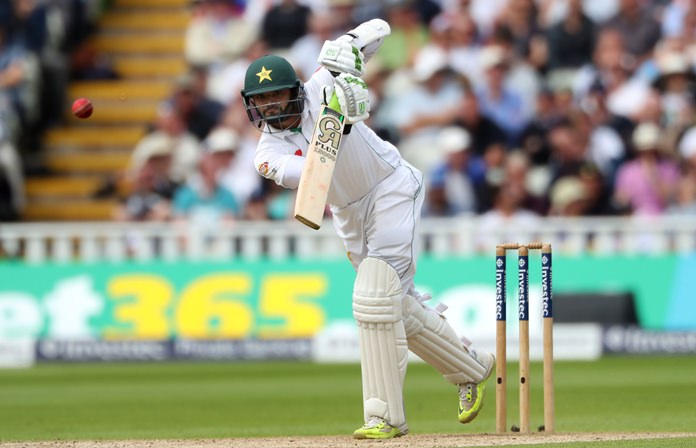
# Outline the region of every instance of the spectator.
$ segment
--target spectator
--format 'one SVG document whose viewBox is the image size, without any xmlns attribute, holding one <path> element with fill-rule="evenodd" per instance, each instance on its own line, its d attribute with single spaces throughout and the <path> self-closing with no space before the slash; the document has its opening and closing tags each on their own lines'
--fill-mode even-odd
<svg viewBox="0 0 696 448">
<path fill-rule="evenodd" d="M 412 73 L 416 81 L 415 87 L 404 92 L 388 106 L 386 113 L 398 129 L 401 140 L 401 148 L 405 158 L 417 167 L 427 173 L 440 158 L 435 142 L 440 129 L 444 125 L 452 122 L 458 109 L 465 90 L 460 78 L 449 68 L 447 55 L 441 48 L 429 47 L 419 53 Z"/>
<path fill-rule="evenodd" d="M 471 151 L 478 157 L 482 157 L 488 150 L 492 146 L 506 145 L 506 141 L 503 130 L 492 120 L 481 113 L 478 97 L 472 92 L 466 91 L 464 95 L 461 105 L 456 112 L 453 124 L 457 126 L 461 126 L 468 130 L 471 136 Z"/>
<path fill-rule="evenodd" d="M 176 81 L 173 94 L 166 103 L 184 120 L 186 129 L 201 141 L 209 134 L 211 130 L 219 124 L 223 116 L 225 106 L 220 102 L 207 97 L 207 72 L 201 67 L 179 77 Z"/>
<path fill-rule="evenodd" d="M 429 177 L 427 190 L 429 199 L 425 205 L 424 214 L 434 216 L 454 216 L 467 213 L 473 213 L 477 210 L 476 198 L 471 171 L 476 169 L 476 165 L 472 163 L 470 151 L 471 137 L 465 129 L 458 127 L 446 127 L 441 131 L 437 142 L 437 146 L 444 156 L 444 161 L 437 165 Z M 478 173 L 478 177 L 483 178 L 482 173 Z"/>
<path fill-rule="evenodd" d="M 551 150 L 551 154 L 548 166 L 550 171 L 550 184 L 555 183 L 559 179 L 565 176 L 577 175 L 581 166 L 587 162 L 587 148 L 588 136 L 579 129 L 569 120 L 565 120 L 552 128 L 548 135 L 549 143 Z"/>
<path fill-rule="evenodd" d="M 640 60 L 644 59 L 651 51 L 661 36 L 661 28 L 659 23 L 655 17 L 651 6 L 644 0 L 620 0 L 618 14 L 607 22 L 607 27 L 615 29 L 620 33 L 625 43 L 627 51 Z"/>
<path fill-rule="evenodd" d="M 677 187 L 674 201 L 668 206 L 665 212 L 667 215 L 696 216 L 696 169 L 691 165 L 685 165 L 681 172 Z"/>
<path fill-rule="evenodd" d="M 530 117 L 525 109 L 522 98 L 505 85 L 505 78 L 509 65 L 502 48 L 495 46 L 489 46 L 484 49 L 481 62 L 485 70 L 485 82 L 477 89 L 477 96 L 483 113 L 496 123 L 503 131 L 509 146 L 518 146 L 522 133 L 529 123 Z"/>
<path fill-rule="evenodd" d="M 387 70 L 394 71 L 414 66 L 416 58 L 420 50 L 428 43 L 430 39 L 427 26 L 420 20 L 420 16 L 410 0 L 404 1 L 391 1 L 386 4 L 386 20 L 390 25 L 392 33 L 384 41 L 379 52 L 374 56 L 374 60 L 379 61 Z"/>
<path fill-rule="evenodd" d="M 36 83 L 38 79 L 38 66 L 35 58 L 22 43 L 10 41 L 5 29 L 0 28 L 0 104 L 7 104 L 18 118 L 18 131 L 26 129 L 33 124 L 37 114 L 38 87 Z"/>
<path fill-rule="evenodd" d="M 204 142 L 203 146 L 208 151 L 216 152 L 222 169 L 219 174 L 219 181 L 223 187 L 232 192 L 240 209 L 243 210 L 251 196 L 258 188 L 260 184 L 260 178 L 251 167 L 253 167 L 253 160 L 258 137 L 257 133 L 249 136 L 248 127 L 244 127 L 245 132 L 241 134 L 229 126 L 220 126 L 211 132 Z M 241 107 L 236 108 L 241 115 L 245 110 Z"/>
<path fill-rule="evenodd" d="M 539 166 L 544 165 L 550 160 L 551 150 L 549 146 L 547 136 L 551 129 L 561 122 L 564 117 L 560 112 L 556 100 L 556 94 L 549 88 L 545 88 L 537 95 L 537 113 L 524 130 L 521 137 L 521 147 L 530 158 L 532 163 Z"/>
<path fill-rule="evenodd" d="M 583 212 L 583 216 L 613 216 L 627 213 L 629 210 L 616 204 L 612 196 L 609 182 L 605 179 L 601 170 L 594 163 L 587 163 L 580 168 L 577 176 L 583 184 L 586 203 Z"/>
<path fill-rule="evenodd" d="M 654 86 L 660 94 L 660 100 L 663 113 L 662 117 L 664 127 L 682 127 L 691 122 L 694 116 L 694 108 L 696 104 L 696 74 L 682 53 L 672 52 L 662 56 L 658 63 L 660 70 L 659 76 L 654 82 Z"/>
<path fill-rule="evenodd" d="M 137 172 L 149 156 L 149 148 L 153 145 L 152 141 L 159 142 L 163 140 L 167 141 L 170 148 L 169 178 L 173 183 L 178 184 L 184 181 L 189 175 L 195 171 L 201 153 L 200 142 L 196 137 L 187 131 L 183 119 L 176 111 L 164 104 L 160 106 L 154 130 L 143 138 L 136 146 L 131 156 L 131 168 Z"/>
<path fill-rule="evenodd" d="M 618 171 L 614 196 L 618 205 L 629 207 L 634 215 L 657 215 L 663 213 L 674 197 L 679 177 L 679 172 L 677 164 L 663 155 L 660 148 L 661 129 L 653 123 L 641 123 L 636 128 L 633 135 L 633 146 L 636 153 L 635 159 L 623 164 Z"/>
<path fill-rule="evenodd" d="M 458 16 L 453 16 L 445 21 L 442 25 L 445 29 L 445 36 L 449 45 L 450 65 L 458 72 L 469 79 L 471 84 L 477 83 L 482 77 L 479 61 L 481 52 L 481 38 L 475 22 L 468 14 L 463 14 Z M 437 17 L 431 26 L 431 29 L 437 25 Z"/>
<path fill-rule="evenodd" d="M 233 152 L 229 147 L 212 144 L 208 144 L 204 153 L 200 160 L 197 171 L 181 186 L 176 190 L 173 201 L 173 213 L 176 220 L 185 222 L 204 232 L 208 236 L 213 236 L 219 227 L 234 221 L 240 214 L 239 206 L 233 194 L 220 183 L 219 177 L 233 156 Z"/>
<path fill-rule="evenodd" d="M 7 134 L 2 126 L 2 122 L 0 122 L 0 222 L 15 221 L 19 219 L 24 207 L 24 180 L 22 163 L 18 153 L 14 145 L 9 139 Z"/>
<path fill-rule="evenodd" d="M 557 217 L 577 217 L 581 216 L 585 213 L 588 198 L 585 186 L 581 179 L 576 176 L 566 176 L 559 179 L 553 186 L 550 192 L 550 206 L 549 215 Z"/>
<path fill-rule="evenodd" d="M 493 208 L 481 214 L 478 227 L 481 231 L 477 240 L 478 250 L 487 250 L 497 244 L 501 244 L 510 241 L 532 241 L 537 237 L 534 233 L 538 227 L 540 218 L 537 214 L 522 207 L 524 193 L 515 186 L 504 182 L 493 190 L 494 204 Z"/>
<path fill-rule="evenodd" d="M 288 59 L 295 68 L 299 78 L 304 80 L 309 78 L 319 67 L 317 60 L 317 55 L 319 54 L 324 42 L 336 38 L 339 31 L 335 25 L 334 16 L 327 12 L 315 12 L 310 15 L 308 33 L 293 43 L 289 50 Z"/>
<path fill-rule="evenodd" d="M 256 26 L 244 19 L 239 11 L 227 0 L 200 0 L 193 7 L 192 19 L 186 30 L 184 55 L 189 65 L 205 67 L 209 73 L 216 74 L 219 69 L 240 57 L 252 42 L 256 40 L 259 32 Z"/>
<path fill-rule="evenodd" d="M 542 67 L 546 59 L 546 50 L 541 28 L 538 23 L 538 10 L 534 0 L 508 0 L 508 3 L 497 19 L 496 28 L 502 28 L 511 35 L 512 50 L 514 58 L 526 61 L 535 67 Z"/>
<path fill-rule="evenodd" d="M 211 100 L 222 104 L 225 108 L 229 108 L 234 101 L 238 100 L 238 96 L 243 86 L 245 72 L 250 62 L 268 53 L 268 48 L 265 42 L 261 40 L 256 40 L 249 45 L 241 56 L 213 74 L 208 74 L 207 86 L 205 96 Z"/>
<path fill-rule="evenodd" d="M 577 70 L 582 66 L 591 62 L 592 55 L 595 47 L 597 30 L 594 22 L 585 15 L 582 0 L 569 0 L 568 5 L 568 10 L 564 19 L 559 23 L 552 26 L 547 30 L 546 39 L 548 46 L 548 54 L 547 67 L 550 71 L 561 70 Z"/>
<path fill-rule="evenodd" d="M 637 120 L 636 111 L 641 110 L 649 99 L 651 89 L 646 81 L 637 77 L 632 77 L 637 66 L 635 57 L 626 51 L 624 40 L 622 36 L 616 29 L 606 28 L 600 32 L 592 64 L 584 66 L 577 74 L 573 81 L 573 89 L 576 102 L 580 103 L 592 88 L 602 88 L 606 94 L 606 102 L 608 111 L 613 115 L 624 117 L 631 120 Z"/>
<path fill-rule="evenodd" d="M 271 7 L 266 13 L 263 19 L 261 33 L 261 38 L 267 42 L 273 53 L 283 52 L 287 52 L 296 41 L 307 34 L 311 11 L 309 7 L 299 3 L 297 0 L 280 0 L 279 3 Z"/>
<path fill-rule="evenodd" d="M 165 221 L 171 218 L 171 200 L 177 185 L 171 179 L 169 175 L 172 158 L 172 148 L 170 139 L 163 135 L 154 135 L 139 144 L 139 155 L 141 162 L 131 168 L 128 172 L 128 183 L 127 192 L 124 199 L 114 212 L 114 218 L 119 221 Z"/>
</svg>

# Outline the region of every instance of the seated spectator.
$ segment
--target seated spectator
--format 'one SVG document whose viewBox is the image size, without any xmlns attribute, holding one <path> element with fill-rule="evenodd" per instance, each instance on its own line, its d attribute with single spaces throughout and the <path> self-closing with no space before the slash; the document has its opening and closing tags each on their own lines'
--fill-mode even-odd
<svg viewBox="0 0 696 448">
<path fill-rule="evenodd" d="M 391 32 L 389 38 L 385 39 L 379 51 L 375 54 L 374 59 L 379 61 L 383 67 L 391 71 L 412 67 L 420 50 L 429 42 L 429 35 L 427 27 L 421 20 L 419 12 L 411 2 L 403 1 L 387 2 L 385 9 L 386 21 L 390 24 Z"/>
<path fill-rule="evenodd" d="M 288 59 L 295 68 L 299 78 L 305 80 L 309 79 L 314 72 L 319 68 L 317 57 L 325 41 L 334 39 L 339 36 L 341 31 L 335 25 L 334 16 L 327 12 L 315 12 L 310 15 L 309 22 L 308 33 L 296 40 L 289 49 Z"/>
<path fill-rule="evenodd" d="M 268 53 L 268 48 L 265 42 L 261 40 L 256 40 L 248 46 L 240 57 L 229 63 L 214 74 L 209 74 L 207 82 L 206 95 L 211 100 L 221 103 L 227 108 L 232 107 L 231 104 L 239 98 L 239 93 L 243 87 L 245 73 L 247 68 L 252 61 Z"/>
<path fill-rule="evenodd" d="M 590 63 L 596 42 L 597 34 L 597 29 L 594 23 L 585 13 L 582 0 L 570 0 L 567 7 L 568 9 L 563 20 L 546 30 L 546 38 L 548 50 L 547 68 L 552 71 L 559 70 L 576 70 L 586 64 Z"/>
<path fill-rule="evenodd" d="M 482 113 L 495 122 L 503 131 L 509 146 L 518 146 L 522 133 L 530 121 L 531 117 L 525 107 L 522 97 L 505 85 L 505 77 L 509 66 L 502 49 L 496 46 L 489 46 L 482 51 L 481 62 L 485 70 L 485 79 L 482 85 L 477 88 L 477 95 Z"/>
<path fill-rule="evenodd" d="M 508 0 L 506 7 L 497 18 L 495 28 L 504 28 L 512 37 L 512 49 L 513 57 L 525 61 L 535 67 L 541 68 L 544 64 L 546 59 L 545 41 L 539 24 L 538 15 L 538 8 L 534 0 Z"/>
<path fill-rule="evenodd" d="M 457 126 L 463 126 L 470 134 L 472 139 L 471 144 L 471 150 L 476 156 L 481 157 L 485 154 L 489 147 L 496 145 L 506 145 L 506 139 L 502 130 L 494 121 L 481 113 L 479 101 L 474 93 L 467 91 L 464 95 L 461 105 L 456 112 L 453 124 Z"/>
<path fill-rule="evenodd" d="M 216 131 L 204 144 L 204 151 L 198 165 L 198 171 L 189 177 L 185 183 L 176 190 L 173 201 L 173 212 L 176 219 L 190 224 L 211 236 L 219 226 L 236 220 L 242 213 L 232 192 L 223 186 L 220 181 L 220 174 L 229 164 L 234 156 L 236 144 L 223 144 L 222 140 L 224 136 Z"/>
<path fill-rule="evenodd" d="M 311 9 L 307 6 L 295 0 L 281 0 L 269 9 L 263 18 L 261 30 L 261 38 L 267 43 L 274 53 L 281 52 L 287 52 L 292 45 L 299 39 L 307 34 Z"/>
<path fill-rule="evenodd" d="M 615 216 L 630 213 L 630 209 L 624 206 L 617 204 L 612 196 L 612 191 L 601 170 L 594 163 L 587 163 L 580 168 L 577 176 L 583 184 L 586 203 L 583 212 L 583 216 Z"/>
<path fill-rule="evenodd" d="M 479 250 L 487 250 L 495 245 L 511 241 L 533 241 L 536 237 L 535 232 L 538 227 L 541 218 L 535 213 L 523 207 L 524 193 L 515 186 L 504 182 L 493 191 L 494 207 L 481 215 L 478 224 L 479 234 L 476 239 L 476 243 Z"/>
<path fill-rule="evenodd" d="M 616 29 L 608 28 L 603 28 L 599 33 L 593 56 L 592 63 L 584 65 L 573 78 L 573 93 L 576 103 L 581 103 L 591 89 L 600 87 L 606 94 L 607 109 L 611 114 L 632 119 L 635 112 L 643 107 L 649 96 L 651 90 L 647 82 L 643 79 L 631 77 L 637 67 L 635 58 L 627 51 L 623 36 Z"/>
<path fill-rule="evenodd" d="M 177 78 L 173 94 L 166 102 L 170 108 L 184 120 L 185 128 L 199 140 L 205 139 L 212 129 L 218 125 L 223 117 L 225 106 L 218 101 L 211 99 L 207 96 L 207 73 L 205 69 L 197 68 L 188 73 Z"/>
<path fill-rule="evenodd" d="M 131 156 L 131 167 L 137 171 L 149 155 L 148 150 L 153 140 L 158 142 L 164 139 L 170 145 L 171 159 L 169 166 L 169 176 L 172 182 L 177 184 L 182 182 L 192 173 L 196 171 L 196 167 L 201 154 L 200 141 L 193 135 L 186 130 L 185 123 L 182 117 L 173 109 L 166 104 L 159 106 L 155 130 L 145 136 L 136 146 Z"/>
<path fill-rule="evenodd" d="M 690 165 L 685 165 L 681 172 L 676 191 L 675 198 L 665 211 L 666 215 L 676 215 L 696 217 L 696 168 Z"/>
<path fill-rule="evenodd" d="M 35 122 L 38 112 L 37 108 L 38 90 L 38 68 L 35 58 L 20 41 L 15 42 L 11 41 L 5 29 L 0 28 L 0 104 L 8 104 L 17 116 L 20 130 L 26 129 Z"/>
<path fill-rule="evenodd" d="M 693 119 L 696 106 L 696 73 L 693 67 L 681 52 L 672 52 L 664 55 L 656 62 L 660 70 L 658 78 L 654 81 L 653 85 L 659 93 L 663 114 L 663 125 L 667 127 L 680 127 L 690 123 Z"/>
<path fill-rule="evenodd" d="M 416 83 L 412 89 L 405 91 L 391 101 L 381 113 L 386 115 L 398 129 L 401 140 L 400 147 L 406 159 L 424 172 L 429 172 L 441 156 L 437 151 L 435 142 L 442 126 L 453 121 L 461 102 L 465 89 L 459 77 L 448 65 L 448 57 L 442 49 L 435 47 L 430 47 L 419 53 L 413 72 Z"/>
<path fill-rule="evenodd" d="M 220 183 L 232 192 L 238 202 L 239 208 L 243 210 L 254 192 L 258 189 L 263 178 L 257 174 L 256 170 L 249 168 L 254 166 L 254 159 L 260 133 L 247 125 L 248 121 L 245 109 L 241 107 L 230 107 L 230 114 L 238 116 L 227 121 L 222 126 L 216 128 L 206 140 L 210 144 L 218 146 L 226 146 L 233 149 L 235 155 L 220 174 Z M 240 124 L 239 120 L 244 120 Z"/>
<path fill-rule="evenodd" d="M 465 129 L 458 127 L 447 127 L 441 131 L 437 143 L 438 150 L 443 154 L 445 160 L 438 165 L 427 179 L 427 190 L 429 199 L 424 206 L 424 215 L 429 216 L 454 216 L 467 213 L 473 213 L 477 210 L 476 195 L 470 173 L 472 166 L 470 149 L 471 137 Z"/>
<path fill-rule="evenodd" d="M 250 198 L 244 211 L 243 219 L 248 220 L 270 220 L 279 221 L 291 219 L 293 217 L 295 197 L 295 191 L 286 189 L 278 185 L 273 181 L 262 177 L 262 182 L 260 186 Z M 326 216 L 330 216 L 330 212 L 327 205 L 325 212 Z"/>
<path fill-rule="evenodd" d="M 228 0 L 199 0 L 193 7 L 192 18 L 186 30 L 184 55 L 189 65 L 205 67 L 210 73 L 216 73 L 218 69 L 239 58 L 252 42 L 256 40 L 259 32 L 257 27 L 251 22 L 244 19 L 240 11 Z"/>
<path fill-rule="evenodd" d="M 16 221 L 20 218 L 24 205 L 24 180 L 22 163 L 15 147 L 9 139 L 0 122 L 0 222 Z"/>
<path fill-rule="evenodd" d="M 469 79 L 472 84 L 482 78 L 479 61 L 481 50 L 481 45 L 479 32 L 473 19 L 467 14 L 459 14 L 445 20 L 444 26 L 446 30 L 445 38 L 449 41 L 449 53 L 451 66 L 458 72 Z M 431 30 L 436 24 L 438 18 L 436 18 L 431 26 Z"/>
<path fill-rule="evenodd" d="M 549 147 L 551 148 L 551 153 L 548 165 L 550 176 L 550 184 L 555 183 L 559 179 L 565 176 L 577 175 L 580 169 L 588 160 L 588 135 L 584 132 L 585 130 L 577 127 L 574 123 L 569 120 L 565 120 L 553 127 L 548 134 Z"/>
<path fill-rule="evenodd" d="M 575 176 L 565 176 L 558 180 L 552 187 L 549 195 L 550 203 L 549 216 L 560 217 L 579 217 L 584 215 L 588 204 L 588 196 L 585 189 L 585 185 L 579 177 Z"/>
<path fill-rule="evenodd" d="M 661 130 L 656 124 L 646 122 L 638 125 L 633 135 L 633 148 L 635 152 L 635 159 L 625 163 L 618 170 L 614 194 L 615 200 L 619 205 L 630 207 L 633 215 L 658 215 L 664 212 L 666 208 L 673 199 L 679 178 L 679 170 L 677 164 L 663 155 L 660 148 Z"/>
<path fill-rule="evenodd" d="M 171 200 L 178 185 L 172 181 L 169 175 L 172 162 L 172 148 L 170 140 L 165 135 L 154 135 L 139 144 L 139 163 L 135 165 L 127 172 L 126 193 L 122 202 L 114 212 L 114 218 L 119 221 L 165 221 L 171 218 Z"/>
<path fill-rule="evenodd" d="M 661 37 L 661 27 L 655 16 L 651 3 L 643 0 L 620 0 L 618 13 L 606 23 L 606 27 L 615 29 L 621 34 L 626 44 L 626 49 L 634 56 L 639 59 L 645 58 Z"/>
</svg>

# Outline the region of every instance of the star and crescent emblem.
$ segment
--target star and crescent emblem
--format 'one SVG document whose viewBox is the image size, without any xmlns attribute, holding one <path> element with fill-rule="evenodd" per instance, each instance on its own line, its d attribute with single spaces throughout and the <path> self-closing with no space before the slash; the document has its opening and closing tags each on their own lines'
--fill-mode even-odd
<svg viewBox="0 0 696 448">
<path fill-rule="evenodd" d="M 256 74 L 259 78 L 259 84 L 265 80 L 272 81 L 272 79 L 270 75 L 273 70 L 267 70 L 263 65 L 261 71 Z"/>
</svg>

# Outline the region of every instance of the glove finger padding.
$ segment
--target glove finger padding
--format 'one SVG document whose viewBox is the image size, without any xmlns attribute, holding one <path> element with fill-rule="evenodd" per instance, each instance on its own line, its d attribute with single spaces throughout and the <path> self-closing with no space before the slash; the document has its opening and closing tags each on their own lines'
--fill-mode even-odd
<svg viewBox="0 0 696 448">
<path fill-rule="evenodd" d="M 325 41 L 320 52 L 318 59 L 318 63 L 333 72 L 342 73 L 348 73 L 357 76 L 363 75 L 364 59 L 363 53 L 360 50 L 345 39 L 340 38 L 332 41 Z"/>
<path fill-rule="evenodd" d="M 334 92 L 337 98 L 342 112 L 346 118 L 346 122 L 352 124 L 365 120 L 369 117 L 370 107 L 369 97 L 366 83 L 361 78 L 347 74 L 342 74 L 334 79 Z"/>
</svg>

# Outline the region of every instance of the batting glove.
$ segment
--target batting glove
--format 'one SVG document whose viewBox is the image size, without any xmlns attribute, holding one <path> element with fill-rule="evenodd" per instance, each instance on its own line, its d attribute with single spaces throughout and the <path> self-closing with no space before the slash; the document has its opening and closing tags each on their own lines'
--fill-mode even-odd
<svg viewBox="0 0 696 448">
<path fill-rule="evenodd" d="M 335 73 L 347 73 L 356 76 L 362 76 L 364 69 L 364 58 L 363 53 L 348 41 L 353 38 L 344 35 L 336 40 L 330 41 L 325 41 L 318 57 L 318 63 Z"/>
<path fill-rule="evenodd" d="M 348 124 L 354 124 L 369 118 L 370 106 L 369 96 L 366 83 L 358 77 L 346 74 L 341 74 L 334 79 L 334 86 L 324 86 L 322 90 L 323 99 L 323 103 L 343 114 Z"/>
</svg>

